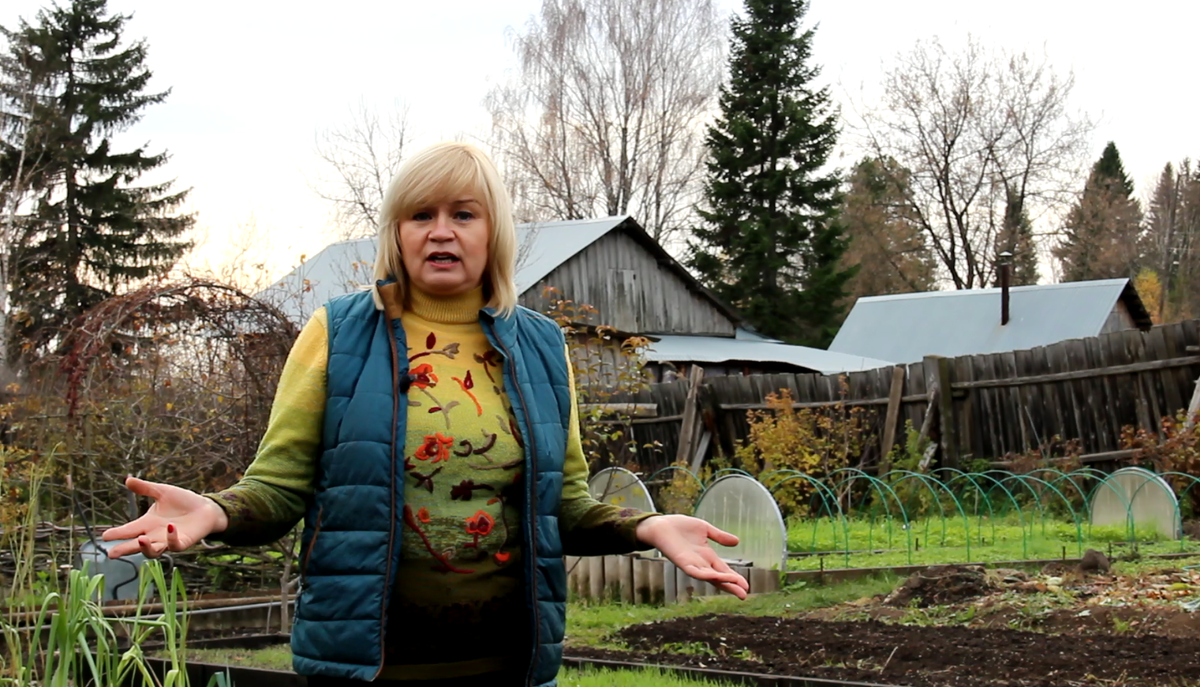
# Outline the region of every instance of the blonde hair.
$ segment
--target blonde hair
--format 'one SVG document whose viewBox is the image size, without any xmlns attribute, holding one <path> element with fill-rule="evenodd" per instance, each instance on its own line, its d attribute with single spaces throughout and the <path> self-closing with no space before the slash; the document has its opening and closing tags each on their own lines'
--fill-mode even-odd
<svg viewBox="0 0 1200 687">
<path fill-rule="evenodd" d="M 422 150 L 404 163 L 388 187 L 380 214 L 375 280 L 397 279 L 401 303 L 405 303 L 408 278 L 403 262 L 398 233 L 400 222 L 417 210 L 457 197 L 464 192 L 473 194 L 486 209 L 489 223 L 488 261 L 482 278 L 486 303 L 504 316 L 510 315 L 517 305 L 517 294 L 514 280 L 517 242 L 510 197 L 495 166 L 485 153 L 470 144 L 458 142 L 443 142 Z M 376 306 L 383 309 L 382 299 L 376 287 L 374 294 Z"/>
</svg>

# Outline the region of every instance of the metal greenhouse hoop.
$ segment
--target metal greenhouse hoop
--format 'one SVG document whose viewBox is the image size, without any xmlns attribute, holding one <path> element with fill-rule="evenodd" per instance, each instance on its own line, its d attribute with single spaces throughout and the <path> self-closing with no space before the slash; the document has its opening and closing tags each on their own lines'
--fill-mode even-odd
<svg viewBox="0 0 1200 687">
<path fill-rule="evenodd" d="M 887 525 L 888 547 L 892 547 L 892 516 L 887 505 L 886 495 L 883 490 L 887 490 L 895 499 L 904 523 L 904 529 L 907 535 L 908 562 L 912 563 L 912 533 L 907 514 L 901 501 L 896 493 L 887 483 L 856 468 L 841 468 L 830 473 L 829 478 L 844 472 L 852 473 L 852 476 L 837 482 L 837 488 L 844 484 L 851 483 L 858 479 L 866 479 L 870 485 L 880 497 L 884 504 L 885 518 Z M 873 535 L 874 521 L 872 516 L 868 521 L 868 550 L 873 550 Z M 847 540 L 847 550 L 850 544 Z"/>
</svg>

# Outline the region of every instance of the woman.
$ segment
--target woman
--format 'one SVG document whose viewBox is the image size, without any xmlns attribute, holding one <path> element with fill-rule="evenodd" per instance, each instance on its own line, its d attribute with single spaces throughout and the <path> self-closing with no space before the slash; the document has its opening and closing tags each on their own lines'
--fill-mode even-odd
<svg viewBox="0 0 1200 687">
<path fill-rule="evenodd" d="M 718 558 L 707 539 L 734 546 L 738 539 L 692 517 L 643 513 L 597 502 L 588 494 L 572 375 L 563 333 L 551 320 L 516 305 L 515 270 L 516 238 L 509 198 L 490 159 L 471 145 L 444 142 L 411 157 L 390 185 L 381 216 L 375 289 L 333 299 L 307 322 L 284 367 L 265 437 L 243 479 L 224 492 L 203 496 L 179 488 L 128 478 L 128 488 L 155 501 L 144 517 L 105 532 L 105 540 L 129 540 L 110 549 L 113 558 L 139 550 L 147 556 L 185 549 L 205 537 L 235 544 L 264 544 L 281 537 L 302 517 L 301 591 L 292 638 L 295 669 L 318 685 L 389 679 L 411 684 L 553 685 L 561 659 L 566 593 L 563 555 L 602 555 L 656 547 L 691 575 L 745 599 L 747 582 Z"/>
</svg>

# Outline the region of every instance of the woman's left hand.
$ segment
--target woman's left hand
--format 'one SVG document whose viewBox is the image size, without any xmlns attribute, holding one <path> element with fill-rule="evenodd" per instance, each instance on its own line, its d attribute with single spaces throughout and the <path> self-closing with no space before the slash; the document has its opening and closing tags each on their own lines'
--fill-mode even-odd
<svg viewBox="0 0 1200 687">
<path fill-rule="evenodd" d="M 639 541 L 657 549 L 678 567 L 695 579 L 712 583 L 724 591 L 735 595 L 740 599 L 746 599 L 749 584 L 741 575 L 733 571 L 717 554 L 708 543 L 710 539 L 724 546 L 734 546 L 739 542 L 738 537 L 718 529 L 701 519 L 682 515 L 659 515 L 645 519 L 637 525 L 636 534 Z"/>
</svg>

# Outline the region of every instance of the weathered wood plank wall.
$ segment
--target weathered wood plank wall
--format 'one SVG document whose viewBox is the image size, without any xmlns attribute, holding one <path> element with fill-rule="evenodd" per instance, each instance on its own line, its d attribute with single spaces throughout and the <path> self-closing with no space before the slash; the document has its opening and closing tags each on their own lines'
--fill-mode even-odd
<svg viewBox="0 0 1200 687">
<path fill-rule="evenodd" d="M 520 304 L 540 312 L 546 312 L 550 301 L 543 296 L 544 288 L 550 285 L 575 302 L 589 304 L 598 310 L 597 322 L 628 332 L 649 332 L 699 335 L 732 336 L 736 326 L 712 301 L 689 289 L 676 273 L 658 262 L 654 256 L 623 231 L 612 231 L 599 239 L 584 251 L 569 259 L 524 293 L 520 300 Z"/>
<path fill-rule="evenodd" d="M 1151 332 L 1125 331 L 1023 351 L 946 359 L 934 358 L 902 367 L 903 375 L 894 444 L 905 442 L 905 421 L 920 429 L 930 408 L 936 409 L 944 465 L 960 465 L 971 459 L 999 460 L 1038 449 L 1053 440 L 1079 440 L 1084 454 L 1102 454 L 1122 450 L 1122 429 L 1129 426 L 1159 432 L 1161 419 L 1186 410 L 1200 372 L 1200 319 L 1156 327 Z M 872 410 L 872 433 L 882 438 L 895 367 L 837 376 L 776 374 L 741 377 L 705 377 L 699 395 L 702 424 L 714 436 L 715 451 L 728 455 L 748 437 L 747 411 L 763 407 L 767 394 L 789 388 L 798 407 L 822 407 L 841 401 Z M 632 427 L 639 444 L 658 442 L 660 450 L 642 450 L 636 463 L 647 472 L 666 466 L 675 458 L 687 381 L 655 385 L 627 400 L 659 404 L 659 418 L 639 418 Z M 862 457 L 864 465 L 876 465 L 883 450 L 876 440 Z M 940 398 L 932 405 L 928 397 L 937 386 Z"/>
</svg>

